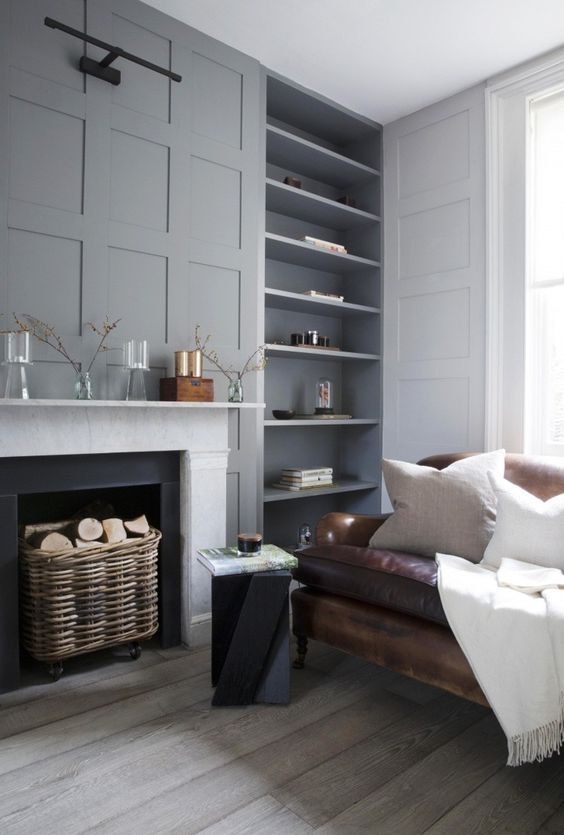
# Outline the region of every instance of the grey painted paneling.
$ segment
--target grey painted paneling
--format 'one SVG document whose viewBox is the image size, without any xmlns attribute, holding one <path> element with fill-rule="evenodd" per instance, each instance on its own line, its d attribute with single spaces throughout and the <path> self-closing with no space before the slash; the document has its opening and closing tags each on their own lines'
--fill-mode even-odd
<svg viewBox="0 0 564 835">
<path fill-rule="evenodd" d="M 398 346 L 400 362 L 406 362 L 436 359 L 463 358 L 469 356 L 470 344 L 470 293 L 468 287 L 455 290 L 446 290 L 441 292 L 420 294 L 402 297 L 399 301 Z M 440 328 L 435 327 L 437 318 L 443 323 Z"/>
<path fill-rule="evenodd" d="M 8 237 L 8 269 L 7 310 L 31 314 L 55 326 L 58 333 L 68 335 L 81 335 L 82 242 L 78 241 L 11 228 Z"/>
<path fill-rule="evenodd" d="M 115 104 L 168 123 L 170 119 L 170 86 L 172 82 L 165 77 L 146 68 L 126 62 L 121 62 L 122 83 L 112 89 L 112 100 Z M 111 43 L 120 45 L 123 49 L 142 56 L 146 60 L 170 70 L 171 56 L 171 40 L 160 35 L 115 13 L 112 17 L 112 34 Z"/>
<path fill-rule="evenodd" d="M 443 379 L 401 379 L 398 386 L 398 432 L 401 437 L 416 439 L 422 448 L 430 448 L 458 450 L 467 449 L 469 442 L 469 377 L 450 377 Z"/>
<path fill-rule="evenodd" d="M 169 173 L 169 148 L 151 141 L 119 131 L 113 130 L 111 138 L 111 172 L 110 219 L 161 231 L 168 231 Z"/>
<path fill-rule="evenodd" d="M 419 128 L 410 133 L 403 134 L 398 140 L 398 169 L 399 191 L 401 199 L 467 178 L 469 174 L 469 149 L 467 140 L 469 127 L 469 112 L 465 109 L 457 114 Z M 433 151 L 437 146 L 441 148 L 441 154 L 437 155 Z"/>
<path fill-rule="evenodd" d="M 485 256 L 484 251 L 484 187 L 485 167 L 483 86 L 479 86 L 388 125 L 384 129 L 385 237 L 386 261 L 384 284 L 384 456 L 413 461 L 435 452 L 483 449 Z"/>
<path fill-rule="evenodd" d="M 88 361 L 95 344 L 84 322 L 123 317 L 109 345 L 119 349 L 127 337 L 148 338 L 152 369 L 146 380 L 149 396 L 158 397 L 158 378 L 172 371 L 174 350 L 193 347 L 194 325 L 201 322 L 226 365 L 239 369 L 258 343 L 261 324 L 257 292 L 259 214 L 264 210 L 259 195 L 259 67 L 257 62 L 134 0 L 11 0 L 0 5 L 0 247 L 9 257 L 0 261 L 0 312 L 29 312 L 55 324 L 77 361 Z M 231 455 L 229 484 L 230 530 L 257 527 L 257 416 L 250 412 L 230 418 Z M 123 82 L 118 88 L 82 74 L 76 68 L 85 47 L 77 40 L 43 26 L 46 14 L 82 30 L 87 16 L 90 33 L 183 75 L 180 85 L 142 67 L 117 59 Z M 46 348 L 34 344 L 36 363 L 30 371 L 31 391 L 38 396 L 71 396 L 74 372 Z M 126 381 L 119 350 L 99 357 L 93 370 L 96 397 L 123 398 Z M 221 373 L 206 369 L 216 383 L 216 399 L 226 399 L 227 381 Z M 245 378 L 245 399 L 256 399 L 258 384 L 256 374 Z M 103 51 L 88 46 L 87 54 L 100 60 Z"/>
<path fill-rule="evenodd" d="M 240 349 L 240 325 L 241 313 L 240 306 L 241 284 L 241 275 L 239 271 L 206 264 L 190 263 L 188 270 L 188 305 L 186 313 L 188 318 L 192 317 L 195 311 L 199 311 L 199 321 L 193 324 L 200 324 L 203 335 L 213 334 L 213 340 L 217 350 L 223 348 Z M 222 300 L 222 305 L 217 304 L 218 299 Z"/>
<path fill-rule="evenodd" d="M 469 263 L 470 222 L 468 201 L 465 200 L 401 216 L 398 221 L 399 257 L 399 272 L 402 279 L 450 271 L 467 267 Z"/>
<path fill-rule="evenodd" d="M 86 0 L 46 0 L 39 5 L 36 0 L 5 0 L 4 5 L 10 7 L 10 66 L 19 68 L 36 76 L 48 79 L 59 84 L 82 92 L 84 88 L 84 77 L 76 71 L 76 66 L 83 52 L 84 44 L 61 32 L 52 30 L 44 26 L 44 17 L 49 16 L 61 21 L 74 28 L 84 30 L 86 19 Z"/>
<path fill-rule="evenodd" d="M 11 149 L 10 172 L 10 198 L 78 213 L 82 212 L 84 148 L 84 120 L 12 97 L 11 102 Z"/>
<path fill-rule="evenodd" d="M 161 256 L 109 247 L 109 281 L 108 310 L 112 310 L 112 317 L 121 319 L 118 333 L 123 340 L 130 338 L 147 338 L 152 346 L 159 345 L 167 342 L 167 259 Z"/>
<path fill-rule="evenodd" d="M 241 194 L 241 171 L 207 160 L 192 156 L 191 179 L 191 236 L 203 241 L 239 249 L 241 241 L 241 218 L 240 214 Z"/>
<path fill-rule="evenodd" d="M 243 79 L 241 73 L 195 52 L 193 59 L 192 72 L 193 116 L 193 128 L 194 132 L 237 149 L 241 149 L 241 126 Z"/>
</svg>

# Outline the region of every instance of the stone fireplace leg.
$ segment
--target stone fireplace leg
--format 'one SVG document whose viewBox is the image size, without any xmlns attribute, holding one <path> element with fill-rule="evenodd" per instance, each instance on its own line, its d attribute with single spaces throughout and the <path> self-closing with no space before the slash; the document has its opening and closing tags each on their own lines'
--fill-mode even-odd
<svg viewBox="0 0 564 835">
<path fill-rule="evenodd" d="M 227 504 L 226 499 L 226 480 L 229 450 L 211 451 L 197 451 L 187 450 L 181 454 L 181 518 L 180 523 L 182 548 L 181 571 L 181 631 L 183 643 L 188 645 L 197 642 L 195 623 L 200 624 L 209 620 L 211 626 L 211 603 L 209 575 L 197 561 L 197 552 L 199 548 L 221 547 L 225 545 Z"/>
</svg>

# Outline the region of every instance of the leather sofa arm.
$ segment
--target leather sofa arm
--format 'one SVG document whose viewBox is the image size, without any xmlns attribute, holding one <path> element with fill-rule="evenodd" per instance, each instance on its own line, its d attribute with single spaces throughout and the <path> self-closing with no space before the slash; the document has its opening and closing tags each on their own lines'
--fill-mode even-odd
<svg viewBox="0 0 564 835">
<path fill-rule="evenodd" d="M 322 517 L 319 521 L 316 528 L 316 545 L 352 545 L 366 547 L 374 531 L 388 518 L 390 514 L 375 516 L 337 512 L 332 512 Z"/>
</svg>

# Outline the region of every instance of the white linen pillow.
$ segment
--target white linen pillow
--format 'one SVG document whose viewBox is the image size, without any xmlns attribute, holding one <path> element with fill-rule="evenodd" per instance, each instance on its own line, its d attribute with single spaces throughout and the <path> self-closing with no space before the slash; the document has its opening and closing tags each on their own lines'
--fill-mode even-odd
<svg viewBox="0 0 564 835">
<path fill-rule="evenodd" d="M 502 559 L 506 558 L 548 567 L 564 569 L 564 492 L 544 502 L 519 486 L 490 472 L 489 479 L 497 497 L 497 521 L 493 535 L 486 549 L 482 564 L 487 567 L 499 569 Z"/>
<path fill-rule="evenodd" d="M 457 555 L 475 562 L 480 562 L 494 529 L 496 504 L 494 492 L 488 478 L 488 472 L 493 471 L 501 477 L 504 472 L 505 450 L 499 450 L 458 460 L 443 470 L 400 461 L 384 460 L 383 469 L 387 489 L 395 512 L 375 532 L 369 542 L 369 547 L 405 551 L 434 557 L 437 552 Z"/>
</svg>

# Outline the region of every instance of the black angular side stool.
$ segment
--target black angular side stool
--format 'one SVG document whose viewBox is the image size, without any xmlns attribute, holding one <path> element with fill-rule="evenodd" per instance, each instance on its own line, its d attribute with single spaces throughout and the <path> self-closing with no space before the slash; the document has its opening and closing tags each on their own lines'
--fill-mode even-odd
<svg viewBox="0 0 564 835">
<path fill-rule="evenodd" d="M 290 700 L 289 592 L 291 572 L 286 570 L 256 572 L 252 574 L 237 574 L 212 577 L 212 685 L 217 687 L 211 703 L 215 706 L 245 705 L 257 702 L 287 704 Z"/>
</svg>

